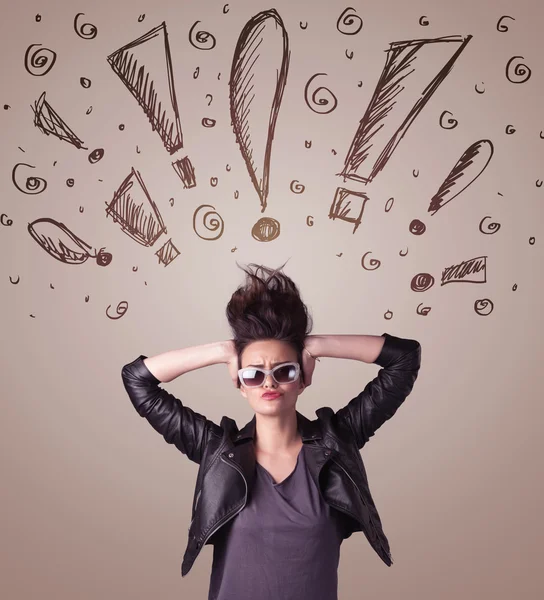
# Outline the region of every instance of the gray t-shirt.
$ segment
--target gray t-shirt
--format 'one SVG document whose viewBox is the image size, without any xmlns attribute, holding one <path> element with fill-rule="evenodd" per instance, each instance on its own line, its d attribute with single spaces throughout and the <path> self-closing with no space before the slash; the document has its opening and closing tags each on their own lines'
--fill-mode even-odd
<svg viewBox="0 0 544 600">
<path fill-rule="evenodd" d="M 257 462 L 254 487 L 248 495 L 248 502 L 240 513 L 220 529 L 215 542 L 208 600 L 337 600 L 338 577 L 337 572 L 340 554 L 340 546 L 345 536 L 346 517 L 325 502 L 306 467 L 304 445 L 298 456 L 295 470 L 277 485 L 268 471 Z"/>
</svg>

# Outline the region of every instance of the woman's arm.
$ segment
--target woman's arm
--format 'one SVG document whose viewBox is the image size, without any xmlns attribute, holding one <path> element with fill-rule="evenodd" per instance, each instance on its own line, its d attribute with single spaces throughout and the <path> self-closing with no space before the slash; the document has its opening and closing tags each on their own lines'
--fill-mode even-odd
<svg viewBox="0 0 544 600">
<path fill-rule="evenodd" d="M 305 345 L 313 356 L 320 357 L 328 357 L 350 359 L 357 360 L 368 363 L 374 363 L 380 354 L 385 342 L 385 337 L 373 335 L 337 334 L 332 335 L 311 335 L 306 337 Z"/>
<path fill-rule="evenodd" d="M 181 375 L 187 372 L 215 364 L 220 363 L 225 363 L 229 360 L 232 351 L 229 341 L 219 341 L 200 345 L 173 350 L 151 357 L 145 358 L 143 361 L 145 365 L 154 376 L 161 382 L 169 382 Z"/>
</svg>

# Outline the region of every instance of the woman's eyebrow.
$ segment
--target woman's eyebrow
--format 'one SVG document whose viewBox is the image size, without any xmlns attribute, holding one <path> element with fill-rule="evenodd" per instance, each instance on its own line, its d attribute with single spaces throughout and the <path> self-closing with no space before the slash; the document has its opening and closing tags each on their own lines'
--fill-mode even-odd
<svg viewBox="0 0 544 600">
<path fill-rule="evenodd" d="M 286 362 L 291 362 L 289 361 L 281 361 L 277 362 L 273 362 L 272 365 L 272 366 L 276 366 L 280 364 L 282 364 Z M 253 363 L 246 366 L 257 366 L 255 367 L 263 366 L 263 363 L 259 363 L 255 364 Z"/>
</svg>

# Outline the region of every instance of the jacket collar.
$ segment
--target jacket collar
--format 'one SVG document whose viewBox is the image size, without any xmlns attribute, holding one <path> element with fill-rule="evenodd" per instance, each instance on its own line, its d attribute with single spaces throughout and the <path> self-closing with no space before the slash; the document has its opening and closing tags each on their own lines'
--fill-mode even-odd
<svg viewBox="0 0 544 600">
<path fill-rule="evenodd" d="M 318 419 L 312 421 L 297 411 L 295 411 L 297 419 L 297 429 L 301 436 L 303 442 L 317 440 L 322 438 L 321 428 L 320 428 Z M 234 437 L 236 442 L 255 438 L 256 424 L 256 414 L 246 425 L 244 425 Z"/>
</svg>

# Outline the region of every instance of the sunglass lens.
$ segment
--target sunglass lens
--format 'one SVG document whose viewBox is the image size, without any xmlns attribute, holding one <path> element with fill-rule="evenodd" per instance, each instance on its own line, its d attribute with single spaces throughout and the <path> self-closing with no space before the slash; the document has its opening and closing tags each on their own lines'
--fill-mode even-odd
<svg viewBox="0 0 544 600">
<path fill-rule="evenodd" d="M 263 383 L 264 379 L 264 373 L 258 369 L 246 369 L 243 373 L 243 380 L 245 385 L 250 386 L 259 386 Z"/>
<path fill-rule="evenodd" d="M 280 383 L 288 383 L 293 381 L 296 373 L 296 368 L 292 365 L 287 365 L 279 368 L 274 373 L 276 380 Z"/>
</svg>

